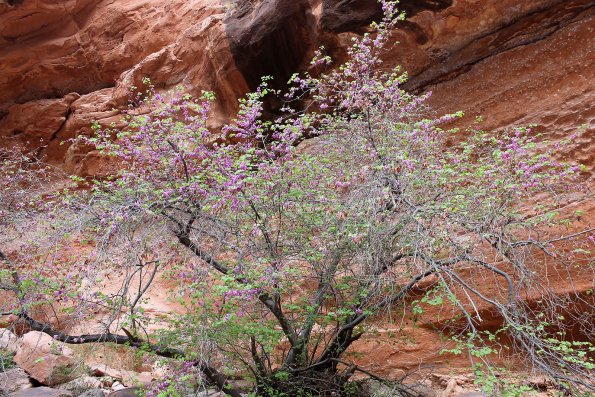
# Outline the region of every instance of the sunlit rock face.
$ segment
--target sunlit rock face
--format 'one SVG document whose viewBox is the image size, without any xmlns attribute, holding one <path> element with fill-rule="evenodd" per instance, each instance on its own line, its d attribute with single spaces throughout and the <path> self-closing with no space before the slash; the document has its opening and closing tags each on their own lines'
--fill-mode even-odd
<svg viewBox="0 0 595 397">
<path fill-rule="evenodd" d="M 19 143 L 38 148 L 52 160 L 82 174 L 101 172 L 100 166 L 87 166 L 84 161 L 95 161 L 96 154 L 87 155 L 91 148 L 59 144 L 81 133 L 89 133 L 92 120 L 109 123 L 119 121 L 118 110 L 126 106 L 129 86 L 140 86 L 143 77 L 149 77 L 159 90 L 182 84 L 195 93 L 205 88 L 214 91 L 219 99 L 212 126 L 218 125 L 236 109 L 235 99 L 259 84 L 261 76 L 270 75 L 278 87 L 293 73 L 306 68 L 313 50 L 324 44 L 337 59 L 343 58 L 350 36 L 364 32 L 368 24 L 380 15 L 380 8 L 375 0 L 170 0 L 127 0 L 118 2 L 103 0 L 12 0 L 0 2 L 0 135 L 3 145 Z M 407 89 L 434 92 L 432 103 L 439 112 L 463 109 L 473 116 L 482 115 L 488 128 L 500 128 L 516 123 L 539 123 L 544 131 L 561 137 L 582 124 L 590 125 L 592 118 L 594 66 L 590 52 L 595 8 L 591 0 L 402 0 L 401 7 L 408 16 L 394 36 L 399 43 L 386 56 L 390 64 L 401 64 L 412 76 Z M 593 164 L 591 139 L 586 134 L 572 151 L 576 159 Z"/>
<path fill-rule="evenodd" d="M 121 110 L 127 106 L 129 86 L 140 86 L 143 78 L 148 76 L 159 90 L 182 85 L 195 94 L 204 89 L 214 91 L 218 98 L 212 125 L 214 129 L 236 111 L 236 99 L 259 84 L 261 75 L 271 75 L 278 87 L 293 73 L 307 68 L 314 50 L 323 44 L 337 60 L 342 59 L 353 35 L 366 32 L 368 23 L 380 15 L 375 0 L 25 0 L 0 1 L 0 145 L 23 144 L 79 175 L 101 175 L 109 171 L 93 148 L 68 141 L 79 134 L 89 134 L 91 122 L 119 123 Z M 481 129 L 497 130 L 516 125 L 538 124 L 534 129 L 555 142 L 582 128 L 584 133 L 555 155 L 587 165 L 585 185 L 594 186 L 591 178 L 595 156 L 593 120 L 595 116 L 595 60 L 593 56 L 593 38 L 595 27 L 595 3 L 591 0 L 401 0 L 401 6 L 409 17 L 393 35 L 399 43 L 385 55 L 389 65 L 402 65 L 411 77 L 405 88 L 417 92 L 433 91 L 430 102 L 437 114 L 464 110 L 467 115 L 460 127 L 472 126 L 477 116 L 482 116 Z M 432 328 L 410 329 L 412 339 L 389 344 L 390 324 L 359 344 L 361 350 L 370 353 L 360 360 L 369 367 L 396 376 L 419 365 L 420 360 L 441 360 L 437 355 L 439 336 Z M 584 211 L 583 225 L 590 223 L 595 210 L 589 203 L 575 203 L 571 209 Z M 592 288 L 592 279 L 578 280 L 575 286 L 580 292 Z M 554 287 L 562 295 L 570 290 L 562 279 Z"/>
<path fill-rule="evenodd" d="M 149 77 L 158 90 L 184 84 L 198 92 L 202 89 L 213 90 L 221 99 L 215 120 L 235 110 L 235 98 L 247 91 L 244 79 L 235 66 L 222 20 L 230 6 L 209 0 L 177 0 L 165 2 L 159 0 L 105 1 L 72 0 L 68 1 L 41 0 L 0 3 L 0 138 L 3 145 L 19 143 L 40 151 L 52 161 L 67 165 L 70 170 L 86 175 L 102 171 L 84 162 L 97 160 L 88 147 L 71 147 L 67 140 L 79 134 L 90 133 L 90 123 L 94 120 L 107 124 L 119 120 L 118 111 L 127 105 L 129 86 L 141 86 L 142 77 Z"/>
</svg>

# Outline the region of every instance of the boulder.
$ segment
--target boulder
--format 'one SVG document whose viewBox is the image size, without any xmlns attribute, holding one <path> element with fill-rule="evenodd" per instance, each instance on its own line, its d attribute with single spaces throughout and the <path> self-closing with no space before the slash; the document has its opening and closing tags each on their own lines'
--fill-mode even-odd
<svg viewBox="0 0 595 397">
<path fill-rule="evenodd" d="M 368 395 L 374 397 L 401 397 L 402 395 L 395 387 L 391 387 L 383 383 L 373 379 L 366 379 L 361 385 L 365 395 Z"/>
<path fill-rule="evenodd" d="M 101 388 L 102 384 L 100 380 L 96 378 L 88 376 L 82 376 L 84 377 L 77 378 L 69 382 L 60 385 L 57 389 L 71 391 L 74 395 L 79 395 L 91 389 L 96 389 Z"/>
<path fill-rule="evenodd" d="M 95 364 L 90 366 L 90 372 L 93 376 L 100 377 L 108 377 L 119 380 L 123 380 L 123 375 L 121 371 L 102 364 Z"/>
<path fill-rule="evenodd" d="M 130 388 L 126 388 L 115 391 L 107 395 L 109 396 L 106 397 L 138 397 L 138 391 L 142 389 L 135 387 L 128 387 Z"/>
<path fill-rule="evenodd" d="M 100 381 L 102 390 L 103 389 L 106 389 L 111 388 L 114 383 L 117 381 L 113 378 L 108 376 L 103 376 L 96 378 Z"/>
<path fill-rule="evenodd" d="M 73 356 L 72 350 L 62 343 L 53 340 L 51 336 L 37 331 L 31 331 L 24 335 L 18 346 L 14 361 L 22 368 L 33 378 L 43 384 L 52 386 L 66 382 L 74 378 L 74 372 L 76 361 Z"/>
<path fill-rule="evenodd" d="M 79 397 L 105 397 L 106 393 L 101 389 L 90 389 L 92 390 L 88 390 L 78 396 Z"/>
<path fill-rule="evenodd" d="M 72 397 L 73 395 L 71 392 L 63 390 L 59 390 L 47 387 L 39 387 L 27 389 L 17 392 L 10 394 L 10 397 Z"/>
<path fill-rule="evenodd" d="M 547 390 L 548 386 L 552 386 L 553 382 L 545 376 L 541 375 L 536 375 L 531 377 L 526 380 L 526 384 L 537 390 L 538 390 L 542 391 Z"/>
<path fill-rule="evenodd" d="M 115 381 L 112 385 L 111 387 L 113 391 L 127 390 L 127 387 L 121 383 L 117 381 Z"/>
<path fill-rule="evenodd" d="M 30 382 L 28 374 L 24 370 L 20 368 L 13 368 L 0 373 L 0 391 L 4 391 L 6 393 L 14 393 L 23 390 L 31 388 L 33 386 Z"/>
<path fill-rule="evenodd" d="M 94 364 L 90 366 L 90 374 L 97 377 L 109 377 L 115 380 L 117 380 L 124 385 L 147 384 L 155 380 L 158 377 L 150 372 L 138 372 L 115 369 L 103 364 Z"/>
<path fill-rule="evenodd" d="M 130 385 L 149 384 L 158 378 L 150 372 L 142 372 L 126 371 L 122 371 L 122 383 L 126 385 Z"/>
<path fill-rule="evenodd" d="M 0 329 L 0 349 L 2 349 L 14 353 L 16 353 L 18 345 L 17 341 L 18 339 L 14 333 L 8 329 Z"/>
</svg>

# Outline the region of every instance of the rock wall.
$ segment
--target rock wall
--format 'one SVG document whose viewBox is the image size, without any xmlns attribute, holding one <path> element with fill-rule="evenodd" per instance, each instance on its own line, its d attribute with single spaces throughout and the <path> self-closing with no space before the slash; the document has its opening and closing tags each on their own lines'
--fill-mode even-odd
<svg viewBox="0 0 595 397">
<path fill-rule="evenodd" d="M 11 5 L 0 2 L 0 138 L 3 144 L 22 143 L 32 148 L 41 147 L 51 161 L 67 164 L 69 170 L 82 174 L 100 173 L 95 154 L 88 149 L 69 145 L 67 140 L 77 135 L 90 132 L 90 123 L 94 120 L 104 123 L 118 122 L 119 109 L 126 107 L 130 85 L 140 86 L 143 77 L 150 77 L 157 88 L 169 88 L 181 83 L 196 90 L 207 89 L 215 91 L 221 99 L 218 115 L 228 114 L 236 107 L 232 100 L 247 90 L 243 78 L 233 63 L 223 25 L 226 6 L 217 2 L 201 0 L 177 0 L 166 2 L 158 0 L 107 1 L 71 0 L 25 0 Z"/>
<path fill-rule="evenodd" d="M 293 73 L 305 67 L 314 49 L 323 44 L 340 59 L 351 35 L 365 31 L 367 24 L 381 12 L 375 0 L 173 0 L 166 2 L 155 0 L 65 0 L 0 1 L 0 141 L 4 146 L 19 143 L 41 150 L 51 161 L 66 164 L 69 170 L 84 174 L 102 173 L 95 154 L 85 147 L 70 146 L 68 139 L 90 131 L 90 123 L 95 120 L 105 123 L 118 122 L 120 109 L 126 106 L 129 86 L 139 86 L 143 77 L 149 77 L 157 87 L 165 89 L 180 84 L 195 92 L 205 89 L 214 90 L 219 99 L 213 125 L 217 125 L 236 109 L 235 98 L 257 86 L 262 75 L 272 75 L 280 85 Z M 432 103 L 439 112 L 463 109 L 472 116 L 483 115 L 485 128 L 496 129 L 515 123 L 535 123 L 552 136 L 561 137 L 585 123 L 588 131 L 572 150 L 572 156 L 590 166 L 593 162 L 593 76 L 595 69 L 591 39 L 595 25 L 595 1 L 586 0 L 402 0 L 401 7 L 409 17 L 394 35 L 400 43 L 386 56 L 390 64 L 402 64 L 412 77 L 405 87 L 415 91 L 434 91 Z"/>
</svg>

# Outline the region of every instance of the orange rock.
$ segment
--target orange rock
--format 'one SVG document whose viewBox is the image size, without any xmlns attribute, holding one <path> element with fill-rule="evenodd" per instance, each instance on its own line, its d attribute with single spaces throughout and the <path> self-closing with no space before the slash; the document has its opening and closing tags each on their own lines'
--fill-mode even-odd
<svg viewBox="0 0 595 397">
<path fill-rule="evenodd" d="M 321 4 L 312 0 L 259 2 L 238 1 L 231 6 L 205 0 L 182 1 L 132 0 L 117 2 L 108 1 L 68 0 L 59 5 L 49 0 L 0 3 L 0 145 L 25 141 L 36 147 L 48 145 L 45 152 L 52 161 L 67 164 L 67 169 L 83 175 L 108 172 L 109 167 L 99 162 L 95 154 L 88 157 L 89 147 L 69 148 L 68 140 L 80 134 L 89 134 L 92 120 L 107 124 L 119 120 L 118 111 L 126 106 L 129 86 L 140 86 L 143 77 L 150 77 L 159 90 L 181 84 L 194 93 L 207 88 L 219 96 L 212 126 L 220 125 L 236 108 L 235 99 L 255 86 L 263 74 L 273 75 L 280 84 L 292 73 L 305 67 L 313 50 L 324 43 L 339 60 L 343 56 L 351 31 L 360 31 L 378 12 L 375 0 L 344 2 L 325 0 Z M 462 1 L 441 0 L 434 2 L 404 2 L 402 6 L 409 16 L 394 36 L 401 43 L 386 54 L 389 65 L 402 64 L 412 77 L 406 87 L 415 90 L 434 90 L 433 104 L 440 112 L 464 109 L 473 116 L 484 115 L 487 128 L 502 128 L 514 123 L 538 122 L 561 137 L 583 124 L 591 122 L 593 65 L 589 60 L 590 29 L 593 19 L 589 0 L 552 1 L 545 4 L 541 0 Z M 592 140 L 586 137 L 571 150 L 582 161 L 593 164 Z"/>
<path fill-rule="evenodd" d="M 37 331 L 31 331 L 24 335 L 19 344 L 16 355 L 14 357 L 14 362 L 27 372 L 33 378 L 45 385 L 54 385 L 66 382 L 73 378 L 72 373 L 76 363 L 72 350 L 67 347 L 62 343 L 53 340 L 51 336 Z"/>
<path fill-rule="evenodd" d="M 118 380 L 122 380 L 123 376 L 122 371 L 112 368 L 104 364 L 96 364 L 90 366 L 90 372 L 93 376 L 102 377 L 107 376 Z"/>
<path fill-rule="evenodd" d="M 45 99 L 28 102 L 24 104 L 14 104 L 7 109 L 8 114 L 0 120 L 0 138 L 6 143 L 12 142 L 31 149 L 37 149 L 46 145 L 55 138 L 64 125 L 70 112 L 70 104 L 80 96 L 74 93 L 65 96 L 59 99 Z"/>
</svg>

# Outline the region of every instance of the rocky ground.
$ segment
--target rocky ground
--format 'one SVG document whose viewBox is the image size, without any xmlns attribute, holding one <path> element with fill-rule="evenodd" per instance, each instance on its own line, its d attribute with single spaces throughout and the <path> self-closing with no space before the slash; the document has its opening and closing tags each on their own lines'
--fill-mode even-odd
<svg viewBox="0 0 595 397">
<path fill-rule="evenodd" d="M 0 329 L 0 396 L 5 397 L 127 397 L 136 396 L 139 387 L 151 387 L 164 379 L 167 369 L 163 364 L 147 357 L 135 356 L 134 361 L 130 361 L 132 353 L 125 348 L 97 347 L 94 352 L 80 349 L 81 346 L 70 347 L 54 340 L 48 335 L 37 331 L 28 332 L 21 336 L 16 335 L 7 329 Z M 423 379 L 419 379 L 414 382 L 407 382 L 408 386 L 427 397 L 479 397 L 484 395 L 476 384 L 473 374 L 450 374 L 434 372 L 424 374 Z M 510 379 L 515 383 L 528 386 L 532 391 L 530 395 L 537 397 L 556 396 L 552 383 L 545 377 L 533 376 L 524 378 Z M 222 393 L 207 385 L 195 385 L 189 387 L 182 397 L 224 397 Z M 398 392 L 376 381 L 368 379 L 363 381 L 366 387 L 374 397 L 400 396 Z M 107 363 L 118 368 L 109 367 Z"/>
</svg>

